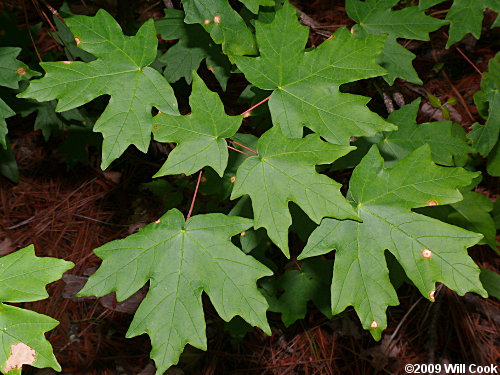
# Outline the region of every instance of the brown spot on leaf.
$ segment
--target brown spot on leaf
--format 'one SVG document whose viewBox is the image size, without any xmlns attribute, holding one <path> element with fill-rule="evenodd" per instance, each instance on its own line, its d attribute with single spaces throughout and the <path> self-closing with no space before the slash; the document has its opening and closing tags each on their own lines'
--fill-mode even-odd
<svg viewBox="0 0 500 375">
<path fill-rule="evenodd" d="M 6 362 L 3 372 L 6 373 L 14 369 L 21 369 L 24 364 L 31 365 L 35 362 L 36 358 L 36 351 L 27 345 L 21 342 L 11 345 L 11 352 Z"/>
<path fill-rule="evenodd" d="M 433 291 L 430 291 L 429 296 L 429 297 L 434 303 L 435 299 L 435 290 L 431 290 Z"/>
<path fill-rule="evenodd" d="M 19 75 L 24 76 L 26 74 L 26 70 L 22 67 L 18 68 L 16 71 Z"/>
<path fill-rule="evenodd" d="M 377 322 L 375 320 L 370 324 L 370 328 L 373 329 L 377 329 L 379 327 Z"/>
<path fill-rule="evenodd" d="M 220 24 L 221 17 L 219 16 L 215 16 L 214 19 L 214 23 L 216 24 Z"/>
<path fill-rule="evenodd" d="M 236 178 L 237 177 L 233 176 L 230 178 L 230 182 L 233 183 L 235 182 Z"/>
<path fill-rule="evenodd" d="M 429 200 L 427 203 L 428 206 L 437 206 L 438 204 L 438 202 L 434 200 Z"/>
<path fill-rule="evenodd" d="M 430 259 L 432 256 L 432 251 L 426 248 L 424 249 L 423 249 L 421 253 L 422 253 L 422 256 L 426 259 Z"/>
<path fill-rule="evenodd" d="M 76 37 L 74 39 L 76 43 L 77 47 L 80 43 L 81 45 L 81 41 L 80 38 Z"/>
</svg>

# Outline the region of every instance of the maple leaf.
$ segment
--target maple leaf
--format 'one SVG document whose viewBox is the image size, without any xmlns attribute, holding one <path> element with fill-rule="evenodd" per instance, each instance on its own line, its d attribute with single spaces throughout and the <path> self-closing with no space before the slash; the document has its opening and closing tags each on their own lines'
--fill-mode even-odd
<svg viewBox="0 0 500 375">
<path fill-rule="evenodd" d="M 60 17 L 64 18 L 62 19 L 68 18 L 74 15 L 66 1 L 64 2 L 59 9 L 59 18 L 55 14 L 53 17 L 53 22 L 57 28 L 57 32 L 51 32 L 52 37 L 63 47 L 66 55 L 70 60 L 74 60 L 79 59 L 85 62 L 89 62 L 96 59 L 93 55 L 83 50 L 78 47 L 73 34 L 66 24 Z"/>
<path fill-rule="evenodd" d="M 428 16 L 416 6 L 407 7 L 400 10 L 391 10 L 400 0 L 369 0 L 365 1 L 355 0 L 346 0 L 346 7 L 347 15 L 358 23 L 355 27 L 356 32 L 378 35 L 387 34 L 387 38 L 382 53 L 378 56 L 377 61 L 380 65 L 387 69 L 388 73 L 384 78 L 391 85 L 397 77 L 418 84 L 423 84 L 412 65 L 412 61 L 416 56 L 398 43 L 396 38 L 403 38 L 429 41 L 429 33 L 436 30 L 447 23 L 447 22 Z"/>
<path fill-rule="evenodd" d="M 269 24 L 256 21 L 256 35 L 259 47 L 260 57 L 232 56 L 233 60 L 249 81 L 259 88 L 266 90 L 274 90 L 269 101 L 269 106 L 274 124 L 278 124 L 286 136 L 297 138 L 302 136 L 304 126 L 308 127 L 330 142 L 338 144 L 348 144 L 351 136 L 372 135 L 379 131 L 396 129 L 393 125 L 386 122 L 378 115 L 368 110 L 365 105 L 370 98 L 340 92 L 339 86 L 344 83 L 383 75 L 387 72 L 377 64 L 375 59 L 382 49 L 386 36 L 370 35 L 363 39 L 354 37 L 345 27 L 337 30 L 332 39 L 326 41 L 311 51 L 305 52 L 304 47 L 308 39 L 309 29 L 298 22 L 296 10 L 286 1 L 284 6 L 276 12 L 274 20 Z"/>
<path fill-rule="evenodd" d="M 447 49 L 453 44 L 461 40 L 466 34 L 470 33 L 477 39 L 479 39 L 481 35 L 482 21 L 484 16 L 483 13 L 484 9 L 489 8 L 496 12 L 500 12 L 500 0 L 454 0 L 452 5 L 447 14 L 446 19 L 450 22 L 449 37 L 446 46 Z M 493 27 L 497 26 L 498 18 Z"/>
<path fill-rule="evenodd" d="M 386 167 L 390 167 L 413 151 L 426 144 L 430 147 L 433 161 L 438 164 L 449 166 L 463 166 L 467 160 L 467 154 L 475 152 L 466 141 L 466 133 L 462 127 L 450 121 L 438 121 L 427 123 L 417 124 L 416 120 L 419 108 L 420 98 L 394 111 L 388 116 L 387 121 L 398 126 L 398 130 L 391 132 L 382 132 L 372 137 L 360 137 L 351 143 L 358 148 L 335 162 L 332 170 L 337 170 L 354 168 L 368 152 L 372 145 L 376 144 L 384 158 Z"/>
<path fill-rule="evenodd" d="M 379 141 L 378 146 L 385 159 L 396 161 L 402 159 L 415 150 L 423 145 L 428 144 L 431 150 L 432 160 L 438 164 L 449 166 L 455 166 L 454 157 L 460 156 L 469 153 L 473 153 L 474 149 L 469 146 L 465 140 L 465 132 L 462 127 L 450 121 L 440 121 L 427 123 L 417 124 L 416 121 L 420 103 L 419 99 L 409 104 L 404 106 L 390 114 L 387 120 L 392 123 L 398 126 L 398 130 L 391 132 L 384 132 L 381 140 Z"/>
<path fill-rule="evenodd" d="M 262 277 L 271 275 L 270 270 L 232 244 L 231 237 L 251 227 L 253 220 L 237 217 L 231 217 L 220 214 L 197 215 L 186 221 L 178 210 L 172 208 L 157 222 L 146 226 L 137 233 L 124 239 L 110 242 L 94 251 L 104 261 L 95 274 L 91 276 L 79 295 L 89 295 L 102 296 L 116 290 L 118 301 L 124 301 L 150 280 L 149 291 L 136 313 L 126 336 L 133 337 L 145 333 L 150 336 L 152 344 L 151 356 L 155 361 L 158 375 L 163 373 L 172 365 L 177 363 L 184 346 L 188 344 L 206 350 L 205 322 L 203 314 L 201 295 L 204 290 L 220 316 L 226 321 L 238 315 L 251 324 L 260 327 L 270 335 L 270 329 L 266 319 L 267 302 L 257 289 L 256 280 Z"/>
<path fill-rule="evenodd" d="M 7 149 L 7 141 L 6 136 L 8 132 L 7 124 L 5 120 L 6 119 L 15 115 L 16 114 L 0 97 L 0 145 L 2 145 L 3 149 Z"/>
<path fill-rule="evenodd" d="M 487 170 L 488 174 L 492 176 L 500 177 L 500 141 L 496 143 L 496 144 L 490 153 L 488 157 Z"/>
<path fill-rule="evenodd" d="M 257 149 L 258 155 L 247 158 L 238 169 L 232 193 L 231 200 L 247 194 L 251 197 L 254 215 L 255 229 L 265 227 L 272 241 L 289 257 L 288 242 L 288 229 L 292 222 L 288 206 L 289 201 L 296 203 L 314 222 L 319 223 L 323 217 L 335 217 L 341 219 L 357 219 L 355 212 L 339 191 L 341 185 L 328 177 L 317 173 L 314 166 L 330 163 L 354 149 L 353 147 L 336 145 L 322 141 L 318 135 L 312 134 L 300 139 L 294 139 L 285 137 L 278 126 L 274 126 L 260 137 Z"/>
<path fill-rule="evenodd" d="M 82 16 L 69 17 L 66 21 L 68 26 L 77 39 L 78 47 L 98 58 L 91 62 L 67 61 L 40 63 L 47 73 L 42 79 L 31 82 L 30 86 L 18 97 L 35 99 L 39 101 L 59 100 L 56 110 L 60 112 L 72 109 L 89 102 L 97 97 L 107 94 L 111 96 L 109 104 L 94 126 L 94 130 L 104 135 L 101 169 L 107 168 L 113 160 L 120 156 L 129 145 L 135 145 L 141 152 L 146 152 L 150 142 L 152 126 L 152 118 L 151 111 L 153 106 L 165 113 L 178 114 L 176 100 L 172 89 L 163 76 L 148 65 L 153 62 L 157 54 L 157 39 L 153 19 L 144 23 L 134 37 L 124 36 L 120 27 L 110 14 L 101 9 L 94 17 Z"/>
<path fill-rule="evenodd" d="M 463 200 L 447 205 L 443 206 L 425 207 L 418 210 L 418 212 L 466 229 L 483 235 L 483 239 L 478 244 L 486 244 L 495 251 L 500 253 L 497 246 L 495 223 L 490 213 L 493 209 L 493 202 L 482 194 L 465 190 L 461 192 L 463 196 Z"/>
<path fill-rule="evenodd" d="M 278 312 L 282 314 L 282 320 L 287 328 L 296 321 L 305 317 L 307 310 L 307 305 L 309 301 L 313 301 L 314 305 L 326 316 L 331 318 L 331 311 L 330 296 L 328 290 L 332 276 L 332 261 L 323 259 L 317 258 L 307 259 L 300 263 L 300 268 L 296 270 L 289 270 L 282 275 L 275 279 L 266 279 L 262 284 L 263 293 L 265 294 L 269 304 L 269 311 Z"/>
<path fill-rule="evenodd" d="M 240 2 L 244 4 L 252 13 L 257 14 L 260 6 L 266 6 L 268 7 L 275 6 L 275 0 L 240 0 Z"/>
<path fill-rule="evenodd" d="M 222 44 L 222 49 L 226 55 L 240 55 L 249 54 L 251 55 L 256 53 L 256 46 L 255 39 L 253 35 L 243 19 L 231 6 L 227 0 L 182 0 L 185 13 L 185 21 L 188 25 L 196 23 L 202 25 L 212 38 L 215 43 Z"/>
<path fill-rule="evenodd" d="M 413 152 L 390 169 L 384 169 L 384 161 L 374 145 L 354 171 L 350 181 L 350 189 L 348 195 L 357 209 L 357 213 L 364 222 L 344 221 L 326 218 L 311 236 L 299 259 L 324 254 L 336 248 L 331 294 L 333 314 L 338 314 L 350 305 L 354 307 L 365 329 L 369 329 L 377 341 L 387 325 L 385 311 L 387 306 L 399 304 L 396 292 L 390 282 L 384 252 L 388 249 L 402 266 L 407 275 L 424 296 L 434 301 L 435 282 L 441 282 L 461 295 L 471 291 L 487 296 L 479 280 L 479 269 L 468 255 L 466 248 L 478 243 L 482 235 L 412 212 L 411 209 L 431 205 L 456 203 L 463 197 L 455 187 L 468 185 L 478 173 L 469 172 L 461 168 L 439 167 L 432 162 L 430 148 L 426 145 Z"/>
<path fill-rule="evenodd" d="M 157 115 L 154 119 L 154 128 L 153 132 L 155 140 L 162 142 L 174 142 L 178 144 L 174 150 L 169 153 L 167 161 L 155 175 L 157 177 L 169 174 L 178 174 L 183 173 L 187 175 L 193 174 L 205 166 L 211 166 L 221 177 L 227 165 L 228 157 L 227 143 L 225 139 L 234 135 L 240 127 L 243 116 L 228 116 L 224 111 L 224 107 L 217 93 L 210 91 L 198 75 L 194 71 L 192 93 L 190 98 L 191 114 L 184 116 L 175 116 L 164 114 Z"/>
<path fill-rule="evenodd" d="M 500 99 L 500 53 L 498 53 L 489 61 L 488 72 L 484 73 L 484 77 L 481 81 L 481 90 L 474 97 L 476 104 L 478 104 L 479 111 L 486 119 L 486 123 L 483 125 L 476 123 L 472 126 L 472 130 L 468 135 L 472 142 L 473 147 L 484 156 L 488 155 L 498 141 L 500 130 Z"/>
<path fill-rule="evenodd" d="M 481 268 L 481 272 L 480 277 L 482 283 L 484 287 L 487 291 L 489 295 L 494 297 L 500 300 L 500 274 L 490 270 Z"/>
<path fill-rule="evenodd" d="M 419 9 L 424 10 L 429 8 L 433 6 L 443 2 L 447 0 L 419 0 L 419 5 L 418 3 Z"/>
<path fill-rule="evenodd" d="M 13 47 L 0 47 L 0 86 L 7 87 L 13 89 L 19 89 L 19 81 L 29 79 L 34 76 L 41 75 L 37 72 L 32 70 L 25 64 L 16 59 L 21 51 L 21 48 Z M 7 124 L 5 119 L 14 116 L 15 112 L 0 97 L 0 144 L 5 150 L 7 147 L 7 143 L 6 136 L 8 132 Z"/>
<path fill-rule="evenodd" d="M 39 368 L 50 367 L 58 371 L 62 370 L 53 354 L 50 344 L 44 337 L 44 333 L 58 325 L 58 321 L 42 314 L 5 304 L 5 302 L 17 303 L 37 301 L 48 297 L 45 287 L 47 284 L 60 279 L 63 273 L 74 266 L 73 263 L 58 259 L 36 257 L 33 244 L 25 248 L 0 258 L 0 340 L 2 344 L 0 352 L 0 372 L 7 373 L 13 369 L 20 369 L 23 364 L 28 364 Z M 18 349 L 21 348 L 24 353 L 28 352 L 30 360 L 24 363 Z"/>
<path fill-rule="evenodd" d="M 0 86 L 2 86 L 14 89 L 19 89 L 19 81 L 23 80 L 27 80 L 35 76 L 41 75 L 39 73 L 30 69 L 27 65 L 16 59 L 21 51 L 21 48 L 13 47 L 0 47 Z"/>
<path fill-rule="evenodd" d="M 6 177 L 10 180 L 15 183 L 19 183 L 19 172 L 15 158 L 11 147 L 10 142 L 7 141 L 6 145 L 7 145 L 6 149 L 0 148 L 0 174 Z"/>
<path fill-rule="evenodd" d="M 155 21 L 155 26 L 158 33 L 160 33 L 164 40 L 172 40 L 179 39 L 178 43 L 168 49 L 166 53 L 159 58 L 159 62 L 167 65 L 163 73 L 169 82 L 175 82 L 184 77 L 187 83 L 191 85 L 192 79 L 192 72 L 197 69 L 205 58 L 209 70 L 212 70 L 224 91 L 230 75 L 231 64 L 228 59 L 222 52 L 221 47 L 215 44 L 208 33 L 199 24 L 188 24 L 184 23 L 184 12 L 179 10 L 171 9 L 166 9 L 164 18 Z"/>
<path fill-rule="evenodd" d="M 59 113 L 55 111 L 57 104 L 56 100 L 40 103 L 33 100 L 24 100 L 23 107 L 17 112 L 23 117 L 27 117 L 36 111 L 36 118 L 34 124 L 34 130 L 41 130 L 41 131 L 46 142 L 51 136 L 60 134 L 60 132 L 71 124 L 81 124 L 86 122 L 85 118 L 82 114 L 80 109 L 74 109 Z M 97 133 L 96 136 L 100 136 Z"/>
</svg>

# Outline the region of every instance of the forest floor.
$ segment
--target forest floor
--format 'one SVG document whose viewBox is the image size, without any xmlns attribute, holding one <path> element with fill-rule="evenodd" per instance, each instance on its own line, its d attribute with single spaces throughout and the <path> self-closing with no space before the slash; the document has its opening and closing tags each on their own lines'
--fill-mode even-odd
<svg viewBox="0 0 500 375">
<path fill-rule="evenodd" d="M 73 297 L 100 261 L 91 251 L 106 242 L 134 233 L 141 226 L 156 220 L 163 212 L 157 197 L 144 187 L 159 166 L 156 161 L 130 149 L 107 173 L 99 170 L 97 155 L 92 156 L 89 166 L 78 166 L 70 170 L 54 151 L 61 140 L 56 138 L 45 142 L 41 133 L 33 130 L 35 116 L 10 121 L 9 133 L 20 172 L 20 182 L 16 185 L 0 177 L 0 247 L 2 255 L 34 243 L 39 256 L 52 256 L 72 261 L 77 265 L 63 279 L 49 286 L 50 299 L 23 306 L 58 319 L 62 324 L 47 334 L 65 374 L 154 374 L 154 368 L 149 358 L 150 346 L 147 335 L 125 340 L 125 335 L 141 295 L 134 301 L 118 304 L 112 295 L 99 299 Z M 468 363 L 487 364 L 500 362 L 499 328 L 500 324 L 500 302 L 494 298 L 484 299 L 471 293 L 462 298 L 443 286 L 439 287 L 435 303 L 430 303 L 412 286 L 404 285 L 398 291 L 400 306 L 388 308 L 388 327 L 380 342 L 375 342 L 369 333 L 361 329 L 358 319 L 352 309 L 330 320 L 312 306 L 305 319 L 285 329 L 278 314 L 269 313 L 273 335 L 269 337 L 257 329 L 238 339 L 229 335 L 207 299 L 205 304 L 208 344 L 207 353 L 187 346 L 178 366 L 168 371 L 169 375 L 192 374 L 403 374 L 405 363 Z M 430 42 L 409 42 L 404 45 L 417 55 L 415 66 L 425 84 L 421 87 L 398 80 L 393 88 L 383 87 L 384 92 L 403 99 L 405 103 L 430 93 L 444 102 L 452 96 L 458 99 L 451 112 L 452 118 L 466 129 L 479 118 L 472 96 L 478 90 L 482 72 L 486 70 L 488 61 L 498 49 L 500 32 L 485 27 L 480 41 L 469 38 L 448 50 L 444 48 L 446 37 L 443 29 L 432 34 Z M 302 22 L 312 27 L 310 45 L 318 45 L 338 27 L 354 24 L 347 17 L 341 1 L 315 0 L 294 3 L 303 13 Z M 500 259 L 487 246 L 475 246 L 468 252 L 480 266 L 500 272 Z M 131 11 L 136 20 L 161 16 L 163 2 L 135 1 Z M 60 48 L 49 35 L 50 26 L 45 21 L 34 43 L 43 51 Z M 490 178 L 482 182 L 477 190 L 495 201 L 500 193 L 498 180 Z M 230 80 L 224 99 L 227 103 L 235 103 L 243 87 L 241 80 L 236 77 Z M 29 23 L 41 22 L 40 8 L 50 15 L 42 3 L 25 1 Z M 376 92 L 359 92 L 375 98 L 369 104 L 378 113 L 386 115 L 390 103 Z M 439 120 L 440 113 L 430 108 L 420 111 L 418 121 Z M 91 6 L 104 7 L 115 14 L 121 7 L 112 1 L 88 1 Z M 84 1 L 70 1 L 76 12 L 85 13 Z M 25 13 L 18 2 L 8 1 L 23 19 Z M 191 190 L 187 190 L 181 205 L 188 205 Z M 50 374 L 49 370 L 33 370 L 25 373 Z M 485 26 L 492 22 L 494 14 L 486 14 Z M 61 2 L 53 0 L 52 7 L 57 8 Z M 442 69 L 432 70 L 440 62 Z M 242 106 L 235 104 L 235 113 Z"/>
</svg>

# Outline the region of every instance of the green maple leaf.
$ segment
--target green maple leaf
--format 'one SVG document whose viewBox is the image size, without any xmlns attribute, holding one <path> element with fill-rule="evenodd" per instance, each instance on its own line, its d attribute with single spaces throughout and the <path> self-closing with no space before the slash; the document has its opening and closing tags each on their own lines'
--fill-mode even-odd
<svg viewBox="0 0 500 375">
<path fill-rule="evenodd" d="M 449 48 L 453 44 L 461 40 L 467 33 L 471 33 L 476 39 L 480 39 L 483 17 L 483 13 L 484 9 L 489 8 L 498 13 L 500 10 L 500 0 L 454 0 L 454 1 L 447 15 L 446 20 L 450 22 L 449 38 L 447 42 L 446 48 Z M 446 0 L 420 0 L 419 7 L 422 11 L 437 4 L 444 2 Z M 492 26 L 492 28 L 500 26 L 500 19 L 498 15 Z"/>
<path fill-rule="evenodd" d="M 338 30 L 332 39 L 326 41 L 311 51 L 305 52 L 304 47 L 308 39 L 309 29 L 298 22 L 295 9 L 287 1 L 282 8 L 276 12 L 274 20 L 268 24 L 256 22 L 256 35 L 261 56 L 255 58 L 238 56 L 232 58 L 249 81 L 259 88 L 266 90 L 274 90 L 269 101 L 269 106 L 274 124 L 278 124 L 286 136 L 298 138 L 302 136 L 304 126 L 308 127 L 330 142 L 338 144 L 348 144 L 351 136 L 373 135 L 378 131 L 396 129 L 393 125 L 389 124 L 365 106 L 369 99 L 365 97 L 340 92 L 339 86 L 344 83 L 385 74 L 385 70 L 375 63 L 375 59 L 382 49 L 385 37 L 372 35 L 364 39 L 353 37 L 345 27 Z"/>
<path fill-rule="evenodd" d="M 401 160 L 409 154 L 423 145 L 428 144 L 430 147 L 433 161 L 442 165 L 451 166 L 455 165 L 454 157 L 469 153 L 473 153 L 474 149 L 469 146 L 465 140 L 465 132 L 460 126 L 455 124 L 450 121 L 442 121 L 418 124 L 416 122 L 417 115 L 419 110 L 420 100 L 415 101 L 391 113 L 388 118 L 388 121 L 398 126 L 398 130 L 393 132 L 385 132 L 382 139 L 378 145 L 385 158 L 395 160 Z"/>
<path fill-rule="evenodd" d="M 269 311 L 278 312 L 282 314 L 282 320 L 287 328 L 296 321 L 305 317 L 307 310 L 307 305 L 309 301 L 313 301 L 314 305 L 326 316 L 331 318 L 331 309 L 330 298 L 328 287 L 331 283 L 332 273 L 332 261 L 326 260 L 319 258 L 311 258 L 300 263 L 300 269 L 287 271 L 278 278 L 266 280 L 263 284 L 263 292 L 266 296 L 269 304 Z"/>
<path fill-rule="evenodd" d="M 186 221 L 178 210 L 172 208 L 157 222 L 142 228 L 139 232 L 124 239 L 110 242 L 94 251 L 104 262 L 78 295 L 102 296 L 116 290 L 118 302 L 128 298 L 149 281 L 149 291 L 136 313 L 126 336 L 130 338 L 147 332 L 152 342 L 151 357 L 155 360 L 158 375 L 162 374 L 172 365 L 177 363 L 184 346 L 188 344 L 206 350 L 205 322 L 203 314 L 201 295 L 204 290 L 220 316 L 227 322 L 237 314 L 251 324 L 260 327 L 270 335 L 270 329 L 266 319 L 267 302 L 257 289 L 256 280 L 262 277 L 271 275 L 271 271 L 232 244 L 230 238 L 252 226 L 252 220 L 238 217 L 231 217 L 220 214 L 211 214 L 195 216 Z"/>
<path fill-rule="evenodd" d="M 497 141 L 496 145 L 494 147 L 490 153 L 488 158 L 487 169 L 488 174 L 492 176 L 500 177 L 500 141 Z"/>
<path fill-rule="evenodd" d="M 45 140 L 48 141 L 51 136 L 60 134 L 61 131 L 72 123 L 76 123 L 80 124 L 86 121 L 78 109 L 74 109 L 59 113 L 55 111 L 57 104 L 56 100 L 40 103 L 32 100 L 28 100 L 23 103 L 24 107 L 18 112 L 22 117 L 26 117 L 35 112 L 36 112 L 36 117 L 34 125 L 34 130 L 41 130 L 42 133 Z"/>
<path fill-rule="evenodd" d="M 449 10 L 446 19 L 450 22 L 449 37 L 446 46 L 447 49 L 453 44 L 461 40 L 467 33 L 471 33 L 476 39 L 479 39 L 481 35 L 482 21 L 484 16 L 483 13 L 484 9 L 489 8 L 496 12 L 500 12 L 500 0 L 454 0 L 453 4 Z M 497 26 L 498 18 L 493 27 Z"/>
<path fill-rule="evenodd" d="M 246 194 L 251 197 L 254 215 L 255 229 L 265 227 L 269 236 L 288 258 L 288 229 L 292 222 L 288 206 L 289 201 L 296 203 L 314 222 L 319 223 L 323 217 L 335 217 L 341 219 L 357 219 L 356 213 L 340 193 L 341 185 L 328 177 L 317 173 L 314 165 L 327 164 L 346 154 L 354 148 L 349 146 L 334 145 L 321 140 L 319 136 L 312 134 L 300 139 L 292 139 L 284 136 L 279 127 L 275 126 L 260 137 L 257 149 L 259 155 L 250 157 L 238 168 L 231 198 L 234 199 Z"/>
<path fill-rule="evenodd" d="M 53 18 L 54 23 L 57 28 L 57 32 L 52 32 L 51 35 L 55 39 L 57 43 L 64 47 L 65 55 L 71 60 L 80 59 L 85 62 L 89 62 L 95 60 L 95 57 L 91 54 L 79 48 L 78 47 L 74 38 L 73 34 L 66 24 L 58 17 L 54 15 Z M 66 2 L 64 2 L 59 9 L 59 15 L 64 18 L 68 18 L 74 15 L 71 10 L 69 6 Z"/>
<path fill-rule="evenodd" d="M 134 37 L 124 36 L 118 23 L 105 10 L 99 10 L 95 17 L 75 16 L 67 19 L 67 25 L 78 40 L 78 47 L 96 56 L 96 60 L 88 63 L 76 61 L 40 63 L 47 73 L 42 79 L 31 82 L 27 90 L 18 96 L 24 98 L 31 98 L 41 101 L 59 99 L 56 111 L 61 112 L 75 108 L 103 95 L 111 95 L 109 104 L 94 126 L 94 130 L 103 134 L 103 154 L 101 168 L 105 169 L 111 162 L 122 154 L 129 145 L 134 145 L 143 152 L 147 151 L 150 142 L 152 126 L 152 106 L 165 113 L 177 114 L 177 104 L 172 88 L 160 73 L 148 66 L 155 60 L 157 53 L 157 39 L 153 20 L 146 21 Z"/>
<path fill-rule="evenodd" d="M 60 279 L 63 273 L 74 266 L 73 263 L 58 259 L 36 257 L 33 244 L 25 248 L 0 258 L 0 340 L 2 344 L 0 352 L 0 372 L 6 373 L 15 368 L 19 369 L 25 363 L 39 368 L 50 367 L 58 371 L 62 371 L 52 351 L 50 344 L 45 338 L 44 333 L 52 329 L 59 324 L 56 320 L 42 314 L 5 304 L 5 302 L 19 303 L 37 301 L 48 297 L 45 287 L 47 284 Z M 17 350 L 27 354 L 27 358 L 31 358 L 34 362 L 29 361 L 21 363 L 15 360 L 11 354 L 15 354 Z"/>
<path fill-rule="evenodd" d="M 494 297 L 500 300 L 500 274 L 490 270 L 481 268 L 481 272 L 480 277 L 482 283 L 484 287 L 487 291 L 489 295 Z"/>
<path fill-rule="evenodd" d="M 19 81 L 26 80 L 41 74 L 32 70 L 25 64 L 16 59 L 21 51 L 21 48 L 13 47 L 0 47 L 0 86 L 3 86 L 14 89 L 19 89 Z"/>
<path fill-rule="evenodd" d="M 169 82 L 175 82 L 184 77 L 189 85 L 192 81 L 192 72 L 198 69 L 201 62 L 205 59 L 209 69 L 213 71 L 221 86 L 225 90 L 230 74 L 231 64 L 228 59 L 222 52 L 221 47 L 215 44 L 208 33 L 199 24 L 188 24 L 184 23 L 184 12 L 173 9 L 165 9 L 165 17 L 155 22 L 156 31 L 161 34 L 163 40 L 180 40 L 175 45 L 169 48 L 167 52 L 160 57 L 159 61 L 166 65 L 164 72 L 165 76 Z"/>
<path fill-rule="evenodd" d="M 500 200 L 498 199 L 497 199 L 493 207 L 492 216 L 495 223 L 495 227 L 496 229 L 500 229 Z"/>
<path fill-rule="evenodd" d="M 489 245 L 494 251 L 499 252 L 497 245 L 495 223 L 490 213 L 493 209 L 493 202 L 482 194 L 466 190 L 461 192 L 463 196 L 463 200 L 445 206 L 427 207 L 419 209 L 418 212 L 447 222 L 477 233 L 481 233 L 484 237 L 479 243 Z"/>
<path fill-rule="evenodd" d="M 6 136 L 8 132 L 7 124 L 5 120 L 6 119 L 15 115 L 16 114 L 0 97 L 0 145 L 2 145 L 3 149 L 7 149 L 7 141 Z"/>
<path fill-rule="evenodd" d="M 423 84 L 411 63 L 416 56 L 398 43 L 397 38 L 413 39 L 429 41 L 429 33 L 436 30 L 448 22 L 427 16 L 418 6 L 410 6 L 397 11 L 391 10 L 400 0 L 369 0 L 365 1 L 355 0 L 346 0 L 346 10 L 350 18 L 359 23 L 354 30 L 364 33 L 378 35 L 387 34 L 387 38 L 382 52 L 376 61 L 387 70 L 389 74 L 383 77 L 391 85 L 397 77 L 414 83 Z"/>
<path fill-rule="evenodd" d="M 243 19 L 231 6 L 227 0 L 182 0 L 185 13 L 185 23 L 190 24 L 196 23 L 203 26 L 217 44 L 222 44 L 222 48 L 225 54 L 230 55 L 256 54 L 256 48 L 255 38 Z"/>
<path fill-rule="evenodd" d="M 433 6 L 441 3 L 447 0 L 419 0 L 419 5 L 418 3 L 419 9 L 424 10 L 429 8 Z"/>
<path fill-rule="evenodd" d="M 6 145 L 7 145 L 6 149 L 0 148 L 0 174 L 6 177 L 10 180 L 15 183 L 19 183 L 19 173 L 17 165 L 13 151 L 11 147 L 10 142 L 7 141 Z"/>
<path fill-rule="evenodd" d="M 252 13 L 257 14 L 260 6 L 265 6 L 270 7 L 275 6 L 275 0 L 240 0 L 240 2 L 244 4 Z"/>
<path fill-rule="evenodd" d="M 0 86 L 9 87 L 7 88 L 15 89 L 19 89 L 19 81 L 28 79 L 39 74 L 38 72 L 30 70 L 28 66 L 16 59 L 21 51 L 21 48 L 13 47 L 0 47 Z M 7 147 L 7 143 L 6 136 L 8 132 L 7 124 L 5 119 L 14 116 L 15 112 L 0 98 L 0 144 L 5 150 Z"/>
<path fill-rule="evenodd" d="M 156 174 L 155 177 L 163 176 L 169 174 L 178 174 L 183 173 L 187 175 L 193 174 L 205 166 L 211 166 L 221 177 L 227 165 L 228 157 L 227 143 L 225 139 L 234 135 L 241 126 L 242 116 L 229 116 L 225 114 L 223 105 L 217 93 L 210 91 L 196 73 L 193 73 L 193 85 L 190 103 L 192 113 L 185 116 L 175 116 L 164 114 L 157 115 L 154 119 L 154 128 L 153 132 L 155 140 L 162 142 L 174 142 L 178 144 L 174 150 L 169 153 L 167 161 Z"/>
<path fill-rule="evenodd" d="M 411 209 L 431 205 L 456 203 L 463 197 L 455 187 L 468 185 L 478 173 L 469 172 L 461 168 L 439 167 L 432 162 L 430 149 L 427 145 L 417 149 L 390 169 L 384 169 L 384 161 L 374 145 L 354 171 L 350 181 L 349 195 L 363 223 L 345 220 L 325 219 L 313 233 L 299 259 L 324 254 L 336 248 L 331 294 L 333 314 L 338 314 L 350 305 L 354 307 L 365 329 L 369 329 L 375 338 L 379 339 L 387 324 L 385 312 L 387 306 L 399 304 L 396 292 L 390 282 L 384 252 L 389 250 L 402 266 L 407 275 L 424 296 L 433 301 L 436 282 L 441 282 L 461 295 L 471 291 L 487 296 L 479 280 L 479 269 L 468 255 L 466 249 L 480 241 L 482 235 L 412 212 Z"/>
<path fill-rule="evenodd" d="M 497 53 L 489 62 L 489 68 L 488 72 L 484 73 L 484 77 L 481 81 L 481 91 L 477 93 L 474 98 L 479 109 L 483 106 L 486 106 L 487 110 L 479 112 L 486 118 L 486 123 L 483 125 L 476 123 L 472 126 L 472 130 L 468 135 L 472 142 L 474 148 L 483 155 L 487 156 L 494 147 L 499 138 L 500 128 L 500 53 Z"/>
</svg>

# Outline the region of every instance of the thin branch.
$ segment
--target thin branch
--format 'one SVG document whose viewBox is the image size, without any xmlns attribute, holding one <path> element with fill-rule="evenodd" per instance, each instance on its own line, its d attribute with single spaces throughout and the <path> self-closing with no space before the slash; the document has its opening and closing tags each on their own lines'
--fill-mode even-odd
<svg viewBox="0 0 500 375">
<path fill-rule="evenodd" d="M 44 4 L 51 12 L 54 16 L 56 16 L 59 20 L 65 24 L 66 24 L 65 20 L 60 16 L 59 12 L 44 0 L 41 0 Z"/>
<path fill-rule="evenodd" d="M 40 1 L 47 7 L 52 14 L 56 17 L 64 24 L 66 24 L 65 20 L 61 17 L 58 11 L 50 5 L 44 0 L 32 0 L 33 4 L 39 13 L 46 21 L 55 34 L 59 38 L 59 42 L 52 34 L 48 33 L 57 44 L 62 43 L 68 56 L 71 60 L 75 60 L 65 42 L 59 33 L 58 29 L 55 26 L 50 19 L 43 10 L 37 2 Z"/>
<path fill-rule="evenodd" d="M 252 149 L 251 148 L 244 145 L 231 139 L 230 140 L 231 142 L 251 152 L 257 155 L 258 153 L 258 152 Z"/>
<path fill-rule="evenodd" d="M 236 151 L 242 154 L 250 157 L 252 156 L 254 156 L 243 151 L 228 145 L 227 146 L 228 148 L 234 151 Z"/>
<path fill-rule="evenodd" d="M 270 96 L 267 97 L 258 103 L 248 109 L 242 113 L 240 114 L 244 116 L 248 114 L 254 109 L 258 107 L 269 100 L 270 98 Z"/>
<path fill-rule="evenodd" d="M 481 76 L 481 78 L 485 78 L 484 77 L 483 73 L 479 69 L 468 57 L 459 47 L 455 47 L 457 50 L 466 60 Z"/>
<path fill-rule="evenodd" d="M 186 218 L 187 221 L 191 216 L 193 210 L 197 195 L 201 179 L 202 175 L 202 170 L 200 170 L 199 173 L 197 182 L 193 196 L 190 208 Z"/>
<path fill-rule="evenodd" d="M 455 48 L 462 56 L 481 76 L 481 78 L 484 78 L 484 76 L 482 72 L 479 69 L 468 57 L 459 47 L 455 46 Z M 442 31 L 443 35 L 447 38 L 449 38 L 449 36 L 446 32 Z"/>
<path fill-rule="evenodd" d="M 34 39 L 32 33 L 30 26 L 27 10 L 25 2 L 25 0 L 23 0 L 22 3 L 22 5 L 24 13 L 26 25 L 32 44 L 39 60 L 39 62 L 43 62 L 43 60 L 39 52 Z"/>
</svg>

